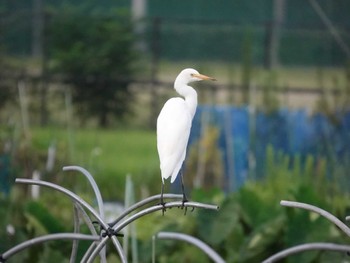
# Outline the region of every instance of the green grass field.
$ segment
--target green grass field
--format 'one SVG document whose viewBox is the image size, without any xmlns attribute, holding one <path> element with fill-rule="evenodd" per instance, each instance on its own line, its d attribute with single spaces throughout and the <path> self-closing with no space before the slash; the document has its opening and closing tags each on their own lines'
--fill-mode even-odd
<svg viewBox="0 0 350 263">
<path fill-rule="evenodd" d="M 65 128 L 66 112 L 61 108 L 64 103 L 62 95 L 49 97 L 56 100 L 50 101 L 50 105 L 60 105 L 52 107 L 52 115 L 54 119 L 51 122 L 60 127 L 36 128 L 32 129 L 32 140 L 34 148 L 39 150 L 45 155 L 48 147 L 52 142 L 56 143 L 58 156 L 56 166 L 60 169 L 66 165 L 80 165 L 87 169 L 93 174 L 102 190 L 104 197 L 109 199 L 122 198 L 126 174 L 130 174 L 138 189 L 148 190 L 151 194 L 159 191 L 160 185 L 159 164 L 156 147 L 156 139 L 155 128 L 151 130 L 131 129 L 105 130 L 94 128 L 85 128 L 73 130 L 70 134 Z M 158 76 L 159 80 L 173 82 L 180 70 L 186 67 L 194 67 L 203 73 L 217 78 L 217 85 L 227 84 L 231 82 L 240 84 L 242 79 L 242 67 L 238 64 L 230 64 L 218 62 L 179 62 L 175 63 L 160 61 Z M 306 87 L 310 88 L 319 87 L 321 77 L 325 87 L 334 87 L 334 79 L 337 78 L 345 86 L 345 68 L 328 68 L 318 69 L 314 67 L 307 68 L 299 67 L 281 67 L 277 72 L 278 85 L 286 85 L 290 87 Z M 150 117 L 155 118 L 150 106 L 154 101 L 149 98 L 150 93 L 148 89 L 138 89 L 136 94 L 138 99 L 134 103 L 134 113 L 126 125 L 130 127 L 147 127 Z M 261 67 L 253 66 L 251 75 L 252 83 L 263 84 L 269 72 Z M 164 94 L 160 92 L 157 104 L 159 108 L 171 96 L 176 94 L 169 83 L 169 93 Z M 301 95 L 297 95 L 287 99 L 300 101 L 301 107 L 309 107 L 311 99 L 303 94 L 303 101 Z M 211 102 L 214 97 L 220 104 L 220 100 L 227 100 L 227 96 L 213 96 L 210 90 L 208 98 Z M 19 107 L 15 107 L 10 109 L 6 115 L 20 115 L 20 111 L 14 112 Z M 206 103 L 206 95 L 203 90 L 198 92 L 204 99 L 200 97 L 200 103 Z M 41 104 L 37 97 L 33 96 L 35 98 L 30 98 L 33 105 Z M 30 116 L 31 121 L 37 117 L 37 112 L 36 116 Z M 45 165 L 43 159 L 41 167 Z M 317 97 L 312 99 L 317 101 Z M 288 101 L 288 105 L 293 103 Z"/>
<path fill-rule="evenodd" d="M 159 164 L 156 146 L 156 136 L 155 131 L 139 130 L 113 130 L 91 129 L 81 129 L 74 131 L 70 137 L 66 130 L 54 128 L 35 128 L 32 132 L 32 142 L 34 147 L 42 151 L 46 150 L 52 142 L 55 142 L 58 156 L 68 156 L 72 154 L 72 158 L 61 158 L 55 166 L 78 165 L 83 167 L 93 174 L 100 188 L 104 198 L 109 199 L 122 198 L 125 186 L 124 184 L 126 175 L 130 174 L 136 186 L 140 189 L 146 189 L 152 192 L 160 189 L 161 181 L 159 173 Z"/>
</svg>

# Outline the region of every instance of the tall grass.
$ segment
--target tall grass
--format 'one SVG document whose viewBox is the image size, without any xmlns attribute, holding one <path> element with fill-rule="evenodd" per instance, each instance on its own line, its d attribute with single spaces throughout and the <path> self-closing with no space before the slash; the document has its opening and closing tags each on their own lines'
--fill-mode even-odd
<svg viewBox="0 0 350 263">
<path fill-rule="evenodd" d="M 152 192 L 160 187 L 159 164 L 156 147 L 156 137 L 155 132 L 144 130 L 116 130 L 94 129 L 79 129 L 74 132 L 73 137 L 73 143 L 74 155 L 71 159 L 57 160 L 56 165 L 60 166 L 73 165 L 79 165 L 89 170 L 93 175 L 101 189 L 103 197 L 109 199 L 122 198 L 124 193 L 125 179 L 126 175 L 130 174 L 135 184 L 141 188 L 146 189 Z M 68 154 L 69 142 L 66 130 L 54 128 L 35 128 L 32 133 L 32 143 L 34 147 L 43 151 L 48 148 L 50 144 L 54 142 L 56 146 L 59 157 Z M 155 184 L 155 180 L 159 180 L 159 187 Z"/>
</svg>

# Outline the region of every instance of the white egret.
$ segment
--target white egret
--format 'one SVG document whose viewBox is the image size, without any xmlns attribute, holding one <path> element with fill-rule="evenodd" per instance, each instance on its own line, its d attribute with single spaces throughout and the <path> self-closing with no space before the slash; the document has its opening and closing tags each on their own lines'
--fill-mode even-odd
<svg viewBox="0 0 350 263">
<path fill-rule="evenodd" d="M 188 68 L 181 71 L 174 83 L 174 87 L 178 94 L 185 98 L 176 97 L 169 99 L 164 105 L 157 119 L 157 146 L 160 162 L 160 167 L 162 180 L 161 197 L 161 204 L 164 205 L 163 197 L 164 185 L 164 180 L 170 177 L 173 184 L 180 171 L 186 156 L 186 150 L 190 133 L 193 118 L 195 114 L 197 105 L 197 93 L 188 83 L 204 80 L 214 80 L 216 79 L 201 74 L 195 69 Z M 181 172 L 181 179 L 183 195 L 183 202 L 187 201 L 184 189 L 183 176 Z"/>
</svg>

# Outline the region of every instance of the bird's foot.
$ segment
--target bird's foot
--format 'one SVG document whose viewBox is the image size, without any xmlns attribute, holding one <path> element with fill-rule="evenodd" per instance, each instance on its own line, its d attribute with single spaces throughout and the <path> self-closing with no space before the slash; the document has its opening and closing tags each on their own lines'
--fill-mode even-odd
<svg viewBox="0 0 350 263">
<path fill-rule="evenodd" d="M 162 210 L 162 214 L 164 217 L 164 214 L 166 211 L 165 203 L 160 204 L 163 206 Z"/>
<path fill-rule="evenodd" d="M 188 199 L 184 197 L 182 201 L 181 209 L 184 209 L 184 215 L 186 215 L 187 211 L 187 206 L 185 206 L 185 203 L 188 202 Z"/>
<path fill-rule="evenodd" d="M 157 205 L 162 205 L 162 213 L 163 217 L 165 212 L 166 212 L 166 208 L 165 204 L 166 204 L 162 199 L 161 202 Z"/>
</svg>

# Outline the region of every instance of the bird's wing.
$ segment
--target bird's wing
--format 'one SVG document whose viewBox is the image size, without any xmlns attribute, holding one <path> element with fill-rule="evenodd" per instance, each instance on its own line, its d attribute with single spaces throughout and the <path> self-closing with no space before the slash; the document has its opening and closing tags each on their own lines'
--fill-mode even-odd
<svg viewBox="0 0 350 263">
<path fill-rule="evenodd" d="M 192 118 L 189 112 L 186 104 L 184 100 L 180 98 L 172 98 L 166 102 L 157 119 L 157 145 L 160 162 L 160 166 L 163 180 L 171 176 L 172 176 L 171 182 L 174 181 L 180 169 L 185 158 L 187 145 L 190 133 Z"/>
</svg>

